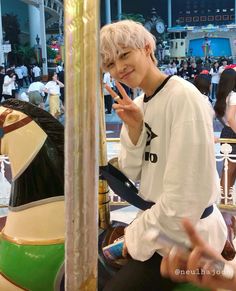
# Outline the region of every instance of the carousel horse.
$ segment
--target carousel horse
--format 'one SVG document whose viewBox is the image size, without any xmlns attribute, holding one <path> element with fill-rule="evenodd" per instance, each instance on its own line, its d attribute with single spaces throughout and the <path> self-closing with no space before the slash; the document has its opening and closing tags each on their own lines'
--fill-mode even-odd
<svg viewBox="0 0 236 291">
<path fill-rule="evenodd" d="M 64 220 L 64 128 L 58 121 L 45 111 L 29 103 L 11 98 L 0 105 L 0 154 L 8 156 L 11 163 L 12 179 L 12 186 L 9 203 L 9 210 L 5 225 L 0 234 L 0 290 L 9 291 L 17 290 L 46 291 L 55 291 L 64 290 L 64 235 L 65 231 Z"/>
</svg>

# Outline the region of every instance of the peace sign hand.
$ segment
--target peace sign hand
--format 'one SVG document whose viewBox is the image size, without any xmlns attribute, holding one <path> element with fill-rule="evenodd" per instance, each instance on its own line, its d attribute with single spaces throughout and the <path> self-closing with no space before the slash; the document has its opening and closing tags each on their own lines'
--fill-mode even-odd
<svg viewBox="0 0 236 291">
<path fill-rule="evenodd" d="M 137 143 L 143 127 L 143 114 L 140 108 L 131 100 L 122 86 L 119 82 L 116 82 L 116 86 L 122 97 L 121 99 L 108 85 L 105 85 L 105 87 L 110 94 L 117 103 L 113 103 L 113 108 L 116 112 L 118 116 L 122 119 L 129 129 L 129 136 L 132 142 L 136 145 Z"/>
</svg>

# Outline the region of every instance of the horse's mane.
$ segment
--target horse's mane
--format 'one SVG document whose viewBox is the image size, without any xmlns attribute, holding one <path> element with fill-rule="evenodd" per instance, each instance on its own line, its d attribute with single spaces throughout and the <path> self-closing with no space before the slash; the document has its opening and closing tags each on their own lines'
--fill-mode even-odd
<svg viewBox="0 0 236 291">
<path fill-rule="evenodd" d="M 1 106 L 15 110 L 20 111 L 30 117 L 44 130 L 48 137 L 53 143 L 58 152 L 63 158 L 64 156 L 64 126 L 48 112 L 28 102 L 23 101 L 16 99 L 9 99 L 1 103 Z"/>
</svg>

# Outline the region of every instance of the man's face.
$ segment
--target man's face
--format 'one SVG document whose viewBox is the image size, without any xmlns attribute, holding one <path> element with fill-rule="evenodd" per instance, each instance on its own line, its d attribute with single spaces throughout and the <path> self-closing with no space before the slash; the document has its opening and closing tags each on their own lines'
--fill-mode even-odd
<svg viewBox="0 0 236 291">
<path fill-rule="evenodd" d="M 150 60 L 151 62 L 150 53 L 146 49 L 142 49 L 124 48 L 118 54 L 116 59 L 111 61 L 107 65 L 107 69 L 111 76 L 116 80 L 127 85 L 129 87 L 133 88 L 138 87 L 142 87 L 142 83 L 147 71 L 150 66 Z"/>
<path fill-rule="evenodd" d="M 54 80 L 52 81 L 57 81 L 57 74 L 54 74 L 52 79 Z"/>
</svg>

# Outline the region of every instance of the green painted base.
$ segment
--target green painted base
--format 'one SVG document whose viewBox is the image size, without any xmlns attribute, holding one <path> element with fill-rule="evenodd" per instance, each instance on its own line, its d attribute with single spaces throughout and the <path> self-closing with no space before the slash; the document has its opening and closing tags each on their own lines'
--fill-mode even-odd
<svg viewBox="0 0 236 291">
<path fill-rule="evenodd" d="M 40 245 L 36 246 L 32 245 L 18 245 L 3 239 L 4 238 L 0 237 L 0 272 L 7 278 L 11 281 L 24 288 L 28 290 L 35 291 L 54 291 L 54 282 L 58 272 L 62 265 L 64 261 L 64 244 L 46 245 Z"/>
<path fill-rule="evenodd" d="M 178 284 L 180 285 L 173 290 L 174 291 L 210 291 L 210 289 L 206 289 L 200 288 L 188 283 L 184 283 L 182 284 Z"/>
</svg>

